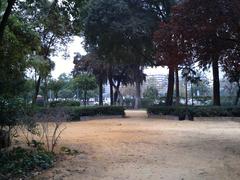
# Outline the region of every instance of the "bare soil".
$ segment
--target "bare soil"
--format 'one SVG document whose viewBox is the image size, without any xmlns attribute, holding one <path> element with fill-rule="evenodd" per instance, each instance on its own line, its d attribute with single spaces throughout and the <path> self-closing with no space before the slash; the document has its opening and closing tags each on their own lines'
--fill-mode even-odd
<svg viewBox="0 0 240 180">
<path fill-rule="evenodd" d="M 35 179 L 96 180 L 102 179 L 107 180 L 162 180 L 240 180 L 240 123 L 226 119 L 210 121 L 203 120 L 189 121 L 165 120 L 157 118 L 147 118 L 146 111 L 126 111 L 128 118 L 120 119 L 110 119 L 68 123 L 66 124 L 67 128 L 62 135 L 59 146 L 66 146 L 72 149 L 77 149 L 80 153 L 74 156 L 63 156 L 61 161 L 57 162 L 55 167 L 40 175 Z"/>
</svg>

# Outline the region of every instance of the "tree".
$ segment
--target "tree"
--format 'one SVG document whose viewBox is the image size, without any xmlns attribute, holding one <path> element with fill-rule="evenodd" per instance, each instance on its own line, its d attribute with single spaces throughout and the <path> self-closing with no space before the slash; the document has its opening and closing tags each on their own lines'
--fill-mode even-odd
<svg viewBox="0 0 240 180">
<path fill-rule="evenodd" d="M 237 22 L 239 22 L 239 1 L 217 0 L 208 1 L 206 0 L 201 0 L 193 1 L 187 0 L 177 6 L 174 10 L 173 21 L 180 27 L 186 30 L 184 34 L 185 41 L 191 43 L 191 49 L 190 53 L 203 69 L 207 69 L 212 64 L 213 80 L 213 105 L 220 105 L 220 97 L 219 66 L 219 59 L 222 52 L 229 48 L 234 48 L 235 39 L 238 35 L 239 31 L 237 30 L 239 26 Z"/>
<path fill-rule="evenodd" d="M 109 64 L 108 75 L 110 86 L 111 102 L 116 101 L 119 91 L 120 81 L 126 72 L 125 68 L 121 71 L 118 71 L 121 76 L 117 76 L 114 81 L 114 74 L 115 68 L 127 67 L 125 65 L 135 65 L 136 69 L 135 74 L 139 74 L 134 76 L 138 94 L 136 101 L 139 102 L 141 81 L 143 81 L 137 77 L 142 77 L 139 70 L 142 67 L 153 63 L 153 49 L 152 34 L 156 24 L 157 17 L 153 10 L 150 7 L 146 8 L 147 1 L 128 1 L 123 0 L 119 1 L 107 1 L 102 0 L 98 1 L 89 1 L 85 9 L 88 12 L 84 19 L 83 28 L 84 35 L 86 39 L 86 49 L 90 50 L 94 49 L 100 58 L 107 62 Z M 115 99 L 113 96 L 113 88 L 115 88 Z M 120 66 L 115 67 L 115 63 Z M 140 103 L 136 103 L 137 107 Z M 116 84 L 113 84 L 115 80 Z"/>
<path fill-rule="evenodd" d="M 102 60 L 99 57 L 95 52 L 90 53 L 86 54 L 88 55 L 82 56 L 80 54 L 76 54 L 76 55 L 74 58 L 74 63 L 75 65 L 73 73 L 76 74 L 83 72 L 87 72 L 90 73 L 94 75 L 97 81 L 99 90 L 99 105 L 102 106 L 103 104 L 103 85 L 106 83 L 107 79 L 107 75 L 108 65 Z"/>
<path fill-rule="evenodd" d="M 177 89 L 177 94 L 179 97 L 178 75 L 179 65 L 184 63 L 187 57 L 187 53 L 186 52 L 187 50 L 182 33 L 182 32 L 177 26 L 176 28 L 175 24 L 171 21 L 167 22 L 162 22 L 159 27 L 159 28 L 154 34 L 154 41 L 156 45 L 156 61 L 159 65 L 163 66 L 167 66 L 169 70 L 168 83 L 168 87 L 166 101 L 166 105 L 172 106 L 173 102 L 174 82 L 174 72 L 176 75 L 177 84 L 176 91 Z"/>
<path fill-rule="evenodd" d="M 150 87 L 146 87 L 148 88 L 144 91 L 143 96 L 145 99 L 149 100 L 151 104 L 155 104 L 154 103 L 158 98 L 159 95 L 158 92 L 157 88 L 153 86 L 148 86 Z"/>
<path fill-rule="evenodd" d="M 41 56 L 41 58 L 44 62 L 48 62 L 50 67 L 52 63 L 50 59 L 50 55 L 53 55 L 56 50 L 61 50 L 59 44 L 66 45 L 70 40 L 70 36 L 75 32 L 74 25 L 73 17 L 71 13 L 77 12 L 74 10 L 76 8 L 70 9 L 68 1 L 61 1 L 56 0 L 52 1 L 46 0 L 34 0 L 32 1 L 19 1 L 17 4 L 18 8 L 16 8 L 15 13 L 27 24 L 31 24 L 32 29 L 38 34 L 40 38 L 41 44 L 40 48 L 35 49 L 36 55 Z M 41 82 L 44 82 L 46 86 L 47 76 L 42 77 L 40 73 L 36 82 L 36 88 L 35 95 L 33 98 L 33 103 L 35 103 L 37 95 L 38 95 Z M 74 8 L 76 3 L 72 2 L 74 6 Z"/>
<path fill-rule="evenodd" d="M 37 34 L 33 32 L 31 28 L 30 28 L 16 16 L 11 16 L 8 21 L 8 24 L 5 30 L 5 34 L 3 38 L 3 43 L 0 47 L 0 57 L 1 61 L 0 66 L 0 71 L 1 75 L 0 80 L 0 95 L 9 96 L 15 96 L 19 94 L 22 90 L 25 79 L 25 71 L 28 65 L 26 60 L 27 60 L 26 56 L 31 53 L 33 48 L 38 48 L 40 43 Z"/>
<path fill-rule="evenodd" d="M 234 105 L 238 105 L 239 100 L 240 96 L 240 59 L 239 61 L 240 55 L 240 51 L 235 49 L 236 50 L 231 50 L 227 51 L 225 55 L 221 57 L 222 68 L 225 73 L 225 75 L 228 79 L 230 83 L 234 83 L 237 85 L 238 89 L 236 94 L 236 98 L 234 104 Z"/>
<path fill-rule="evenodd" d="M 97 88 L 96 80 L 94 76 L 86 74 L 82 74 L 80 75 L 79 75 L 74 78 L 74 82 L 76 87 L 83 91 L 84 97 L 84 104 L 86 107 L 87 103 L 87 95 L 88 91 L 93 90 Z"/>
<path fill-rule="evenodd" d="M 37 96 L 39 93 L 41 82 L 42 79 L 44 79 L 44 87 L 43 87 L 45 94 L 44 92 L 45 102 L 46 102 L 48 98 L 47 97 L 48 88 L 47 87 L 48 79 L 47 79 L 52 69 L 54 69 L 55 65 L 54 62 L 49 59 L 45 60 L 42 56 L 32 55 L 28 60 L 28 66 L 31 71 L 33 71 L 35 84 L 35 90 L 34 94 L 32 98 L 32 104 L 34 105 L 36 102 Z"/>
<path fill-rule="evenodd" d="M 49 85 L 49 89 L 53 91 L 55 100 L 59 99 L 58 98 L 59 93 L 61 89 L 62 89 L 64 85 L 64 81 L 57 79 L 59 80 L 53 80 L 55 79 L 51 80 L 50 79 Z"/>
<path fill-rule="evenodd" d="M 67 99 L 71 98 L 71 100 L 74 96 L 75 91 L 74 88 L 74 82 L 73 78 L 71 74 L 68 75 L 64 73 L 60 75 L 59 74 L 58 80 L 63 82 L 63 86 L 59 92 L 59 97 L 62 98 Z"/>
</svg>

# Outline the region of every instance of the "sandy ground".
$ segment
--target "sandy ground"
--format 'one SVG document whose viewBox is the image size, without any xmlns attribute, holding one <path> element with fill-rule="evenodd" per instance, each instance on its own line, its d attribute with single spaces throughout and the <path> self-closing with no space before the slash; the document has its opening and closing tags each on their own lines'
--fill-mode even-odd
<svg viewBox="0 0 240 180">
<path fill-rule="evenodd" d="M 147 119 L 145 111 L 127 111 L 128 118 L 119 119 L 94 120 L 90 121 L 67 123 L 67 128 L 63 134 L 61 139 L 60 146 L 66 146 L 81 152 L 75 156 L 67 156 L 57 163 L 54 167 L 35 179 L 92 180 L 97 180 L 101 179 L 108 180 L 162 180 L 240 180 L 240 123 L 226 120 L 216 121 L 202 121 L 198 120 L 193 122 L 189 121 L 166 120 L 154 118 Z"/>
</svg>

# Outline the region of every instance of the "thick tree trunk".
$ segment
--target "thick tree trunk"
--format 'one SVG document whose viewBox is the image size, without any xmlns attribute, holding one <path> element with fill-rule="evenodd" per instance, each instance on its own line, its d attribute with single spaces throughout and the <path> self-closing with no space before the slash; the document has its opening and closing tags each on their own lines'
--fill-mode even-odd
<svg viewBox="0 0 240 180">
<path fill-rule="evenodd" d="M 169 65 L 169 70 L 168 83 L 168 87 L 166 101 L 166 105 L 168 106 L 172 106 L 173 104 L 173 100 L 174 84 L 174 67 L 170 66 Z"/>
<path fill-rule="evenodd" d="M 115 89 L 114 96 L 114 104 L 116 105 L 117 104 L 118 94 L 118 90 Z"/>
<path fill-rule="evenodd" d="M 180 101 L 180 97 L 179 84 L 179 79 L 178 66 L 175 70 L 176 80 L 176 105 L 179 105 Z"/>
<path fill-rule="evenodd" d="M 135 104 L 134 109 L 139 109 L 141 106 L 141 83 L 138 79 L 136 82 L 136 91 Z"/>
<path fill-rule="evenodd" d="M 8 131 L 6 131 L 2 129 L 0 131 L 0 149 L 6 148 L 10 146 L 11 145 L 10 132 Z"/>
<path fill-rule="evenodd" d="M 218 106 L 222 105 L 221 104 L 220 99 L 220 88 L 219 73 L 218 61 L 218 57 L 214 57 L 213 60 L 212 64 L 213 78 L 213 105 Z"/>
<path fill-rule="evenodd" d="M 32 100 L 32 104 L 35 105 L 36 103 L 37 97 L 39 93 L 40 85 L 41 81 L 41 77 L 40 75 L 36 83 L 35 88 L 35 92 Z"/>
<path fill-rule="evenodd" d="M 110 87 L 110 105 L 113 105 L 114 104 L 113 91 L 113 86 L 112 81 L 109 81 Z"/>
<path fill-rule="evenodd" d="M 238 105 L 239 100 L 240 96 L 240 85 L 238 88 L 237 94 L 234 105 Z"/>
<path fill-rule="evenodd" d="M 99 82 L 99 106 L 103 106 L 103 84 L 101 79 Z"/>
<path fill-rule="evenodd" d="M 2 42 L 5 28 L 7 24 L 8 19 L 10 15 L 14 4 L 15 4 L 16 0 L 8 0 L 8 5 L 6 9 L 2 18 L 2 20 L 0 24 L 0 45 Z"/>
<path fill-rule="evenodd" d="M 120 79 L 117 83 L 117 85 L 114 85 L 115 90 L 114 95 L 114 103 L 116 106 L 117 102 L 118 98 L 119 98 L 120 90 L 119 91 L 121 81 Z"/>
</svg>

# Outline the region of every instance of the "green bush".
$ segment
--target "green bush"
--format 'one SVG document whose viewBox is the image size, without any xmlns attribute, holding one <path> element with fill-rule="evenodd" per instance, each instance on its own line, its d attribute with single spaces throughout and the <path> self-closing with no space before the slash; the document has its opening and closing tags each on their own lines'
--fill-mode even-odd
<svg viewBox="0 0 240 180">
<path fill-rule="evenodd" d="M 0 97 L 0 120 L 1 118 L 0 125 L 1 127 L 8 126 L 13 126 L 17 125 L 20 121 L 19 122 L 19 118 L 23 117 L 25 113 L 25 108 L 23 100 L 19 98 L 6 98 Z"/>
<path fill-rule="evenodd" d="M 221 107 L 215 106 L 189 106 L 188 109 L 188 113 L 193 116 L 196 117 L 240 117 L 240 107 L 236 107 L 226 106 Z M 174 115 L 179 116 L 186 113 L 186 108 L 183 106 L 176 107 L 172 106 L 157 106 L 153 107 L 149 107 L 147 110 L 148 114 L 157 115 Z"/>
<path fill-rule="evenodd" d="M 96 106 L 92 107 L 80 107 L 68 108 L 68 110 L 67 110 L 70 115 L 70 120 L 74 121 L 75 120 L 79 120 L 81 116 L 90 116 L 113 115 L 119 115 L 123 116 L 125 115 L 124 108 L 120 106 L 103 106 L 101 107 Z"/>
<path fill-rule="evenodd" d="M 45 169 L 52 167 L 54 159 L 54 155 L 41 149 L 39 149 L 29 150 L 18 147 L 16 148 L 15 148 L 10 151 L 4 150 L 5 151 L 0 151 L 0 179 L 8 179 L 23 178 L 30 175 L 31 172 L 37 170 L 37 171 Z"/>
<path fill-rule="evenodd" d="M 80 106 L 80 102 L 78 101 L 72 101 L 69 100 L 65 101 L 53 101 L 49 103 L 50 107 L 64 107 L 67 106 L 65 107 L 70 106 Z"/>
<path fill-rule="evenodd" d="M 125 114 L 124 109 L 125 111 L 124 107 L 120 106 L 96 106 L 78 107 L 76 106 L 72 107 L 68 106 L 70 107 L 59 107 L 62 112 L 64 112 L 64 114 L 66 114 L 68 120 L 70 121 L 74 121 L 79 120 L 81 116 L 89 116 L 114 115 L 119 115 L 124 116 Z M 58 108 L 47 108 L 49 109 L 43 108 L 37 108 L 36 110 L 35 108 L 35 113 L 39 116 L 41 116 L 41 114 L 46 114 L 46 112 L 52 111 L 51 115 L 52 114 L 56 112 Z"/>
<path fill-rule="evenodd" d="M 17 126 L 21 124 L 23 118 L 24 119 L 26 116 L 26 108 L 24 103 L 22 99 L 20 98 L 10 98 L 0 97 L 0 149 L 10 146 L 12 138 L 12 130 L 14 126 Z"/>
</svg>

